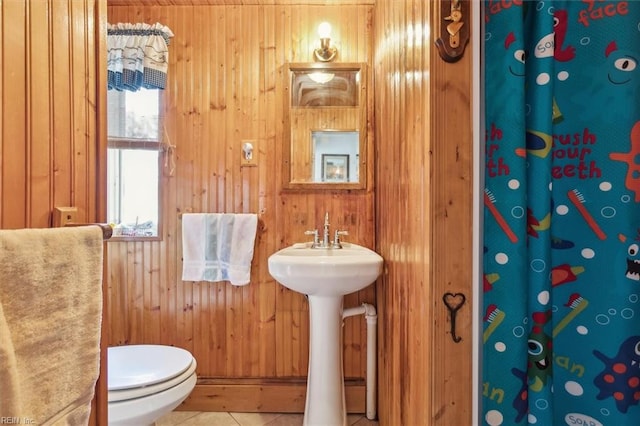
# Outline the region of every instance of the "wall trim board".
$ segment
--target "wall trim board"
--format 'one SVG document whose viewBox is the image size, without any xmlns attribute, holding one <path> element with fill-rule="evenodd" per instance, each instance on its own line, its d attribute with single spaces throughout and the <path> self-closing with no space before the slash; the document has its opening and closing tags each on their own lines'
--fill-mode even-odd
<svg viewBox="0 0 640 426">
<path fill-rule="evenodd" d="M 431 87 L 429 101 L 432 107 L 430 133 L 434 177 L 430 189 L 431 203 L 430 220 L 432 224 L 431 243 L 433 250 L 430 269 L 432 286 L 430 290 L 430 297 L 434 302 L 434 323 L 431 329 L 430 346 L 437 349 L 429 359 L 432 415 L 437 425 L 471 424 L 472 412 L 472 357 L 474 336 L 472 336 L 472 302 L 476 290 L 473 286 L 472 268 L 473 260 L 472 234 L 473 230 L 473 101 L 472 50 L 478 40 L 470 40 L 464 55 L 454 63 L 445 62 L 435 48 L 429 51 Z M 451 331 L 453 318 L 442 299 L 445 294 L 457 294 L 466 295 L 466 305 L 456 312 L 457 336 L 462 340 L 454 341 Z M 445 16 L 448 11 L 433 3 L 430 23 L 433 29 L 446 24 Z M 466 22 L 473 29 L 479 23 Z M 480 6 L 469 3 L 469 10 Z"/>
<path fill-rule="evenodd" d="M 306 380 L 302 378 L 292 378 L 279 380 L 267 379 L 249 379 L 236 378 L 232 379 L 200 379 L 189 397 L 176 409 L 182 411 L 233 412 L 261 412 L 304 413 L 306 390 Z M 348 413 L 365 413 L 366 397 L 366 387 L 362 379 L 345 379 L 345 396 Z"/>
<path fill-rule="evenodd" d="M 385 260 L 385 270 L 376 287 L 376 301 L 378 309 L 379 424 L 384 425 L 426 425 L 433 426 L 472 425 L 472 359 L 471 302 L 475 289 L 472 285 L 472 199 L 473 177 L 471 48 L 478 40 L 471 39 L 469 49 L 456 63 L 445 62 L 438 53 L 432 39 L 442 25 L 448 25 L 440 9 L 442 3 L 419 0 L 376 1 L 374 13 L 375 127 L 376 153 L 375 182 L 376 212 L 376 248 Z M 451 316 L 442 298 L 449 294 L 465 293 L 467 303 L 457 312 L 456 335 L 461 341 L 452 339 Z M 465 25 L 475 29 L 476 23 L 465 17 Z M 408 37 L 410 27 L 419 37 Z M 469 1 L 469 8 L 479 7 L 478 3 Z M 415 30 L 429 28 L 430 32 Z"/>
</svg>

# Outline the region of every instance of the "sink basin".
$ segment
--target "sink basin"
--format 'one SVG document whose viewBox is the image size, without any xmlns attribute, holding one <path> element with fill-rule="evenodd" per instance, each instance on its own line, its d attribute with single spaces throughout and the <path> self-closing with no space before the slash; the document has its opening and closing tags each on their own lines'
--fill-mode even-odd
<svg viewBox="0 0 640 426">
<path fill-rule="evenodd" d="M 350 243 L 342 243 L 342 249 L 311 248 L 311 243 L 298 243 L 283 249 L 271 255 L 268 260 L 269 273 L 285 287 L 308 296 L 309 308 L 309 366 L 303 426 L 347 426 L 346 407 L 342 354 L 343 296 L 361 290 L 374 282 L 382 272 L 383 259 L 380 255 L 365 247 Z"/>
<path fill-rule="evenodd" d="M 271 255 L 268 260 L 269 273 L 281 284 L 290 289 L 306 295 L 341 296 L 361 290 L 374 282 L 381 273 L 383 261 L 382 257 L 368 248 L 353 243 L 342 243 L 343 249 L 311 248 L 311 243 L 298 243 L 283 249 Z"/>
</svg>

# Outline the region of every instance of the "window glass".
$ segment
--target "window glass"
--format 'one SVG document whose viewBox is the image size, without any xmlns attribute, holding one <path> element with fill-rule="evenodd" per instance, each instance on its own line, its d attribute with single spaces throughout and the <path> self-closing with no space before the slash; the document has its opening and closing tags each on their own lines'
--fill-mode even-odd
<svg viewBox="0 0 640 426">
<path fill-rule="evenodd" d="M 107 201 L 107 219 L 114 227 L 114 237 L 155 237 L 159 235 L 159 203 L 160 134 L 159 104 L 161 91 L 143 89 L 137 92 L 108 90 L 108 115 L 107 119 L 108 135 L 107 180 L 108 184 Z"/>
<path fill-rule="evenodd" d="M 132 236 L 147 237 L 159 235 L 157 231 L 158 220 L 158 163 L 159 155 L 158 151 L 131 149 L 118 149 L 108 148 L 108 178 L 109 186 L 108 197 L 109 221 L 117 225 L 116 236 Z"/>
<path fill-rule="evenodd" d="M 159 140 L 159 90 L 152 90 L 142 89 L 136 92 L 108 90 L 108 138 Z"/>
</svg>

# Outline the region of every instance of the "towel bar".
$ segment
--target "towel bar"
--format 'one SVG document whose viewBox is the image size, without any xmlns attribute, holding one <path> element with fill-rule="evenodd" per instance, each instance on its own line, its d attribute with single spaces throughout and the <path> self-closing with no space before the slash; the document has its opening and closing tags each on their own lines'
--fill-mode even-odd
<svg viewBox="0 0 640 426">
<path fill-rule="evenodd" d="M 101 228 L 103 235 L 103 240 L 107 240 L 110 239 L 113 234 L 113 229 L 109 224 L 95 223 L 68 223 L 64 225 L 65 227 L 78 226 L 97 226 Z"/>
</svg>

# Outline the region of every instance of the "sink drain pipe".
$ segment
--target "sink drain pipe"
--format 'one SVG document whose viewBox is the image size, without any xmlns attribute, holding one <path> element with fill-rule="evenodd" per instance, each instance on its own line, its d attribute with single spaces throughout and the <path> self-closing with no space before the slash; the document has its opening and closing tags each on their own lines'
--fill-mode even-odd
<svg viewBox="0 0 640 426">
<path fill-rule="evenodd" d="M 376 377 L 377 375 L 376 366 L 377 326 L 377 315 L 376 308 L 370 304 L 364 303 L 358 307 L 348 308 L 343 310 L 342 319 L 352 316 L 364 314 L 366 319 L 367 329 L 366 337 L 367 339 L 367 346 L 366 361 L 367 365 L 366 370 L 366 418 L 373 421 L 376 417 Z"/>
</svg>

